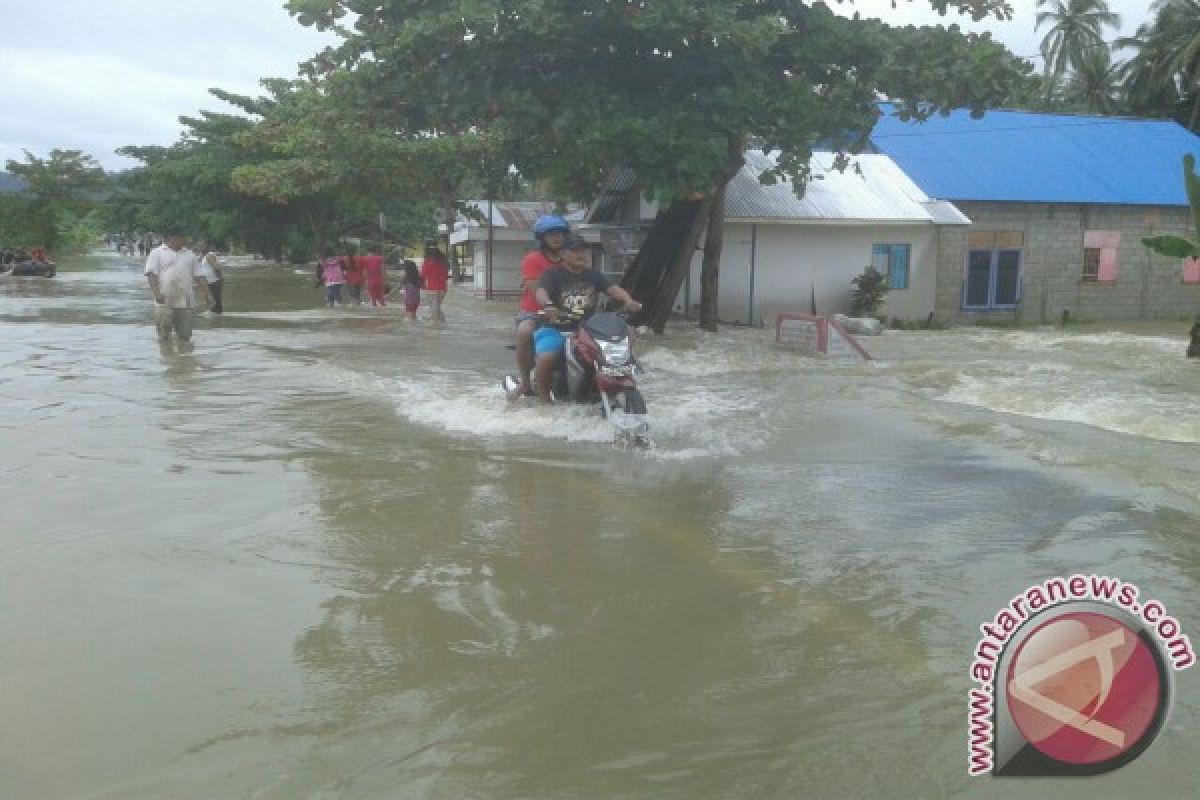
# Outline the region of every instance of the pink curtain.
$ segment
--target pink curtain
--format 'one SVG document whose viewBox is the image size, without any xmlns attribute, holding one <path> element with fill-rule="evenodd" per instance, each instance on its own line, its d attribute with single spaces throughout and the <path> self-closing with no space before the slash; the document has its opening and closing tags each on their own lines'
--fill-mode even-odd
<svg viewBox="0 0 1200 800">
<path fill-rule="evenodd" d="M 1100 259 L 1098 267 L 1097 280 L 1100 282 L 1111 282 L 1116 280 L 1117 276 L 1117 249 L 1105 247 L 1101 250 Z"/>
<path fill-rule="evenodd" d="M 1200 283 L 1200 259 L 1194 258 L 1188 258 L 1183 261 L 1183 281 L 1186 283 Z"/>
<path fill-rule="evenodd" d="M 1121 235 L 1119 231 L 1084 231 L 1084 247 L 1101 250 L 1097 276 L 1097 282 L 1114 282 L 1117 278 L 1118 257 Z"/>
</svg>

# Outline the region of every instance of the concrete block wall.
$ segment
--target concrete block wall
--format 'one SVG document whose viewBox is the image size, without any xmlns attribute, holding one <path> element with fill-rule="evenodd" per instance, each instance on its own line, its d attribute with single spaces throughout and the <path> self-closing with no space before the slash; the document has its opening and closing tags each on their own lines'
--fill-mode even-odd
<svg viewBox="0 0 1200 800">
<path fill-rule="evenodd" d="M 1200 313 L 1200 284 L 1183 284 L 1181 261 L 1153 255 L 1142 243 L 1142 237 L 1166 233 L 1195 237 L 1188 208 L 1164 207 L 958 202 L 957 206 L 974 222 L 970 229 L 945 228 L 940 231 L 935 311 L 942 320 L 965 322 L 982 318 L 1015 319 L 1021 322 L 1050 322 L 1059 319 L 1065 309 L 1075 319 L 1109 320 L 1184 319 Z M 1022 295 L 1017 311 L 964 312 L 961 307 L 968 231 L 1023 231 L 1025 239 L 1022 268 Z M 1116 281 L 1102 284 L 1082 281 L 1085 230 L 1114 231 L 1121 233 Z"/>
</svg>

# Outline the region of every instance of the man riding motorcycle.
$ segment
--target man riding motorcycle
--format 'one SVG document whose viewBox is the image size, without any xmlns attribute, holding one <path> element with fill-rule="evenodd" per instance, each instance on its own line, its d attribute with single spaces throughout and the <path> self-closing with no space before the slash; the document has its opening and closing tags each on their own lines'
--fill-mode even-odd
<svg viewBox="0 0 1200 800">
<path fill-rule="evenodd" d="M 623 304 L 624 310 L 633 314 L 643 307 L 621 287 L 611 284 L 607 276 L 591 267 L 591 245 L 577 234 L 568 234 L 563 244 L 563 262 L 561 266 L 548 269 L 542 273 L 535 295 L 544 318 L 555 325 L 544 324 L 535 331 L 533 342 L 535 354 L 535 381 L 540 401 L 551 402 L 551 387 L 555 365 L 562 356 L 566 340 L 561 330 L 577 330 L 580 324 L 596 311 L 599 291 Z M 558 322 L 560 316 L 565 318 L 563 322 Z"/>
<path fill-rule="evenodd" d="M 525 256 L 520 265 L 523 291 L 519 311 L 516 317 L 516 358 L 518 369 L 519 385 L 509 393 L 510 402 L 529 392 L 528 380 L 530 372 L 534 369 L 534 352 L 533 335 L 539 323 L 539 305 L 535 294 L 541 277 L 544 272 L 561 264 L 563 243 L 569 231 L 569 224 L 563 217 L 556 215 L 543 215 L 536 220 L 533 230 L 539 246 Z"/>
</svg>

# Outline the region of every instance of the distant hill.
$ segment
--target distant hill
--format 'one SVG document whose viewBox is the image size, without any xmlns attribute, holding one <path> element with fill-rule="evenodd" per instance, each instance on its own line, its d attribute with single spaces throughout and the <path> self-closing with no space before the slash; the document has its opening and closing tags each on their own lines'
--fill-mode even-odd
<svg viewBox="0 0 1200 800">
<path fill-rule="evenodd" d="M 0 193 L 17 193 L 25 191 L 27 184 L 23 179 L 5 172 L 0 172 Z"/>
</svg>

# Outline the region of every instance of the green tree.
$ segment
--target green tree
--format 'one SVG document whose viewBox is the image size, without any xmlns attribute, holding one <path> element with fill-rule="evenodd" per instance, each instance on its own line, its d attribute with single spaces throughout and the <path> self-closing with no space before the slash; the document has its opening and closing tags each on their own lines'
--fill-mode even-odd
<svg viewBox="0 0 1200 800">
<path fill-rule="evenodd" d="M 872 266 L 868 264 L 860 275 L 852 279 L 853 288 L 851 293 L 852 297 L 851 316 L 874 315 L 882 305 L 889 290 L 885 277 Z"/>
<path fill-rule="evenodd" d="M 1121 74 L 1121 65 L 1113 63 L 1110 50 L 1106 47 L 1092 49 L 1085 54 L 1082 61 L 1069 75 L 1063 91 L 1065 101 L 1090 113 L 1099 114 L 1116 114 L 1121 108 L 1122 85 Z"/>
<path fill-rule="evenodd" d="M 574 0 L 568 3 L 537 0 L 289 0 L 287 6 L 301 23 L 339 32 L 342 42 L 311 61 L 308 72 L 332 96 L 347 97 L 353 119 L 376 119 L 372 126 L 382 137 L 403 140 L 412 155 L 435 151 L 440 138 L 493 135 L 503 158 L 530 179 L 545 179 L 557 199 L 592 195 L 605 171 L 620 163 L 636 170 L 643 191 L 665 203 L 700 196 L 716 224 L 721 208 L 713 200 L 741 166 L 743 147 L 750 140 L 778 152 L 777 167 L 766 179 L 790 178 L 801 188 L 808 178 L 811 150 L 821 142 L 850 150 L 863 144 L 875 118 L 878 92 L 898 98 L 902 115 L 923 116 L 949 105 L 967 105 L 977 110 L 1004 99 L 1013 83 L 1031 70 L 988 36 L 964 34 L 956 28 L 893 28 L 877 21 L 837 16 L 825 4 L 792 0 Z M 975 17 L 1012 15 L 1007 0 L 929 0 L 933 8 L 965 10 Z M 705 309 L 715 309 L 715 290 L 706 297 Z"/>
<path fill-rule="evenodd" d="M 1051 25 L 1040 45 L 1040 50 L 1044 59 L 1046 76 L 1062 76 L 1070 69 L 1079 69 L 1084 63 L 1089 52 L 1095 49 L 1108 49 L 1103 32 L 1107 27 L 1117 28 L 1120 24 L 1120 16 L 1110 10 L 1107 0 L 1038 0 L 1037 7 L 1049 9 L 1037 13 L 1035 29 L 1039 29 L 1046 24 Z"/>
<path fill-rule="evenodd" d="M 97 208 L 80 215 L 70 210 L 63 210 L 58 216 L 56 224 L 57 239 L 60 249 L 75 254 L 82 254 L 99 244 L 105 230 L 101 210 Z"/>
<path fill-rule="evenodd" d="M 66 214 L 81 216 L 99 204 L 101 193 L 107 188 L 108 180 L 103 170 L 93 157 L 80 151 L 53 149 L 44 160 L 24 150 L 24 161 L 8 160 L 5 167 L 8 172 L 24 179 L 28 184 L 28 202 L 24 212 L 27 229 L 23 238 L 29 243 L 55 250 L 61 243 L 59 221 Z"/>
<path fill-rule="evenodd" d="M 1134 36 L 1119 39 L 1115 45 L 1135 51 L 1123 70 L 1127 101 L 1133 110 L 1139 113 L 1174 117 L 1195 132 L 1200 124 L 1200 0 L 1159 0 L 1150 7 L 1154 15 L 1152 21 L 1141 25 Z"/>
<path fill-rule="evenodd" d="M 231 183 L 237 191 L 287 205 L 304 216 L 315 240 L 329 242 L 336 229 L 372 227 L 381 211 L 388 219 L 388 234 L 410 243 L 436 235 L 438 214 L 451 221 L 462 208 L 459 200 L 463 187 L 476 181 L 496 137 L 473 132 L 435 137 L 397 135 L 389 124 L 389 114 L 355 91 L 358 87 L 343 85 L 333 92 L 310 81 L 268 82 L 273 96 L 246 110 L 262 116 L 242 140 L 267 150 L 272 157 L 235 168 Z"/>
<path fill-rule="evenodd" d="M 0 246 L 19 247 L 27 249 L 45 244 L 45 239 L 40 218 L 33 208 L 32 199 L 22 194 L 12 193 L 2 193 L 0 197 Z"/>
<path fill-rule="evenodd" d="M 143 166 L 122 176 L 122 191 L 112 198 L 110 215 L 125 222 L 124 228 L 159 230 L 175 225 L 215 241 L 235 243 L 252 251 L 282 259 L 290 248 L 292 256 L 302 260 L 312 257 L 320 243 L 330 241 L 343 214 L 331 184 L 316 175 L 311 164 L 279 154 L 279 148 L 289 143 L 280 132 L 289 131 L 287 124 L 265 122 L 281 106 L 293 102 L 290 82 L 264 80 L 268 95 L 255 98 L 211 89 L 211 94 L 238 108 L 242 113 L 201 112 L 197 115 L 180 118 L 185 127 L 181 140 L 170 147 L 126 147 L 118 151 L 143 162 Z"/>
</svg>

